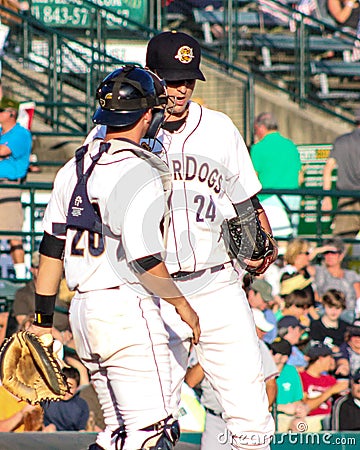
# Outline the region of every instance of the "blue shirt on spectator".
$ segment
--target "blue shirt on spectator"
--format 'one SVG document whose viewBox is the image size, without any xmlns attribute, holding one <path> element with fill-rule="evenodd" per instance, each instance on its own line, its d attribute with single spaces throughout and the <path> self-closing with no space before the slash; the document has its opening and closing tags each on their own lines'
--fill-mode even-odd
<svg viewBox="0 0 360 450">
<path fill-rule="evenodd" d="M 44 415 L 44 425 L 54 424 L 57 431 L 74 431 L 85 430 L 89 415 L 89 410 L 87 402 L 83 399 L 79 397 L 78 393 L 68 400 L 64 400 L 57 402 L 50 402 L 43 405 Z"/>
<path fill-rule="evenodd" d="M 6 145 L 11 151 L 11 155 L 3 159 L 0 159 L 0 178 L 5 178 L 11 180 L 16 180 L 25 176 L 28 170 L 32 144 L 32 137 L 30 131 L 19 124 L 17 122 L 16 125 L 8 131 L 0 134 L 0 144 Z"/>
<path fill-rule="evenodd" d="M 307 360 L 305 359 L 304 355 L 296 345 L 293 345 L 291 354 L 287 362 L 289 365 L 297 367 L 306 367 L 308 364 Z"/>
<path fill-rule="evenodd" d="M 263 312 L 265 317 L 268 322 L 274 325 L 274 327 L 271 331 L 267 332 L 263 338 L 264 342 L 268 343 L 272 343 L 276 337 L 278 329 L 277 328 L 277 320 L 275 315 L 271 309 L 266 308 Z"/>
</svg>

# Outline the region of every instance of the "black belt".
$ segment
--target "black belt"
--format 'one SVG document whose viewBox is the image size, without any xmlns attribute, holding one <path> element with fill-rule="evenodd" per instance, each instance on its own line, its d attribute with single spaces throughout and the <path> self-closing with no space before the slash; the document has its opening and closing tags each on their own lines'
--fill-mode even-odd
<svg viewBox="0 0 360 450">
<path fill-rule="evenodd" d="M 213 410 L 209 408 L 205 407 L 204 406 L 205 411 L 214 416 L 218 417 L 222 417 L 222 413 L 220 412 L 216 412 Z"/>
<path fill-rule="evenodd" d="M 210 268 L 205 269 L 193 272 L 181 271 L 171 274 L 171 277 L 179 281 L 183 281 L 195 279 L 203 275 L 206 271 L 210 270 L 210 273 L 215 273 L 224 269 L 226 264 L 222 264 L 214 266 Z"/>
</svg>

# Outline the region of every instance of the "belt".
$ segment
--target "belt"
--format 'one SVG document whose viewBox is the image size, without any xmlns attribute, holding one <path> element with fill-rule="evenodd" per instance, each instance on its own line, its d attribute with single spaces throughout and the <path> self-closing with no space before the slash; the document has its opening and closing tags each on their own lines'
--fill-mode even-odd
<svg viewBox="0 0 360 450">
<path fill-rule="evenodd" d="M 195 279 L 201 276 L 207 272 L 208 271 L 210 271 L 210 273 L 215 273 L 224 269 L 225 268 L 225 264 L 229 264 L 228 263 L 224 263 L 224 264 L 217 265 L 210 268 L 205 269 L 193 272 L 181 271 L 171 274 L 171 277 L 179 281 L 185 281 Z"/>
<path fill-rule="evenodd" d="M 216 412 L 213 410 L 209 408 L 205 407 L 204 406 L 205 411 L 214 416 L 218 417 L 222 417 L 222 412 Z"/>
</svg>

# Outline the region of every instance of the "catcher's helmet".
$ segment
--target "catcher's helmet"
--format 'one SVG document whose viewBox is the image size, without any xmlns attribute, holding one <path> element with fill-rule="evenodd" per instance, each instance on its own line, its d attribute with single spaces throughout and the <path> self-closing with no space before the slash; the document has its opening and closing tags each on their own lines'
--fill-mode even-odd
<svg viewBox="0 0 360 450">
<path fill-rule="evenodd" d="M 97 124 L 113 126 L 114 127 L 126 127 L 135 124 L 148 109 L 153 109 L 153 122 L 157 121 L 156 131 L 162 120 L 164 112 L 163 107 L 166 103 L 167 99 L 165 84 L 156 75 L 149 71 L 132 65 L 128 65 L 114 71 L 110 74 L 102 81 L 97 89 L 96 97 L 100 105 L 93 116 L 93 122 Z"/>
</svg>

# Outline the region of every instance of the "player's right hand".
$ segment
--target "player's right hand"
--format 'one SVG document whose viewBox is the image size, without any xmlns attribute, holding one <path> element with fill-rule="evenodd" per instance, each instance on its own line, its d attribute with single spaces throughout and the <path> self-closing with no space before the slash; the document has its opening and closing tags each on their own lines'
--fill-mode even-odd
<svg viewBox="0 0 360 450">
<path fill-rule="evenodd" d="M 175 308 L 177 312 L 180 316 L 182 320 L 190 326 L 193 332 L 193 339 L 192 341 L 194 345 L 198 344 L 201 332 L 198 315 L 197 314 L 186 300 Z"/>
</svg>

